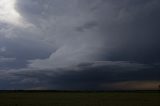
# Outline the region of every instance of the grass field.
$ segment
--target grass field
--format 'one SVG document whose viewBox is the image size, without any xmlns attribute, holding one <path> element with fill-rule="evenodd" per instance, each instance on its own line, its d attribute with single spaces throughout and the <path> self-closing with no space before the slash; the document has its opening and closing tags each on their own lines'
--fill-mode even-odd
<svg viewBox="0 0 160 106">
<path fill-rule="evenodd" d="M 12 93 L 2 92 L 4 93 L 0 93 L 0 106 L 160 106 L 160 92 L 27 92 L 29 93 L 21 92 Z"/>
</svg>

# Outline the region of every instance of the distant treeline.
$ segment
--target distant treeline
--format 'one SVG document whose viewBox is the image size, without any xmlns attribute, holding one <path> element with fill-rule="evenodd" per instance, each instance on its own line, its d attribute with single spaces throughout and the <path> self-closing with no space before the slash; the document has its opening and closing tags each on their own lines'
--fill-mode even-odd
<svg viewBox="0 0 160 106">
<path fill-rule="evenodd" d="M 105 93 L 109 92 L 107 93 L 112 92 L 125 92 L 123 93 L 127 92 L 125 93 L 130 92 L 134 92 L 141 93 L 145 92 L 143 93 L 148 92 L 156 92 L 154 93 L 159 92 L 160 92 L 159 90 L 0 90 L 0 93 L 32 93 L 47 92 L 57 92 L 61 93 L 62 91 L 62 93 L 66 92 L 67 94 L 67 92 L 72 93 L 96 93 L 107 92 Z"/>
</svg>

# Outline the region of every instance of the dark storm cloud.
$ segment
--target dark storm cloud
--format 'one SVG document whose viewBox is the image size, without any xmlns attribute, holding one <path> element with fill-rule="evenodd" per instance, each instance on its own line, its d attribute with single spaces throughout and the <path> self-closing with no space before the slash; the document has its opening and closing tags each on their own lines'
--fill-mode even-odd
<svg viewBox="0 0 160 106">
<path fill-rule="evenodd" d="M 10 25 L 0 21 L 0 51 L 1 63 L 3 62 L 0 66 L 1 72 L 0 77 L 2 75 L 0 85 L 0 89 L 76 89 L 78 90 L 83 89 L 97 89 L 95 90 L 104 89 L 113 89 L 120 88 L 131 82 L 134 87 L 136 83 L 140 81 L 143 86 L 151 87 L 151 81 L 160 81 L 160 65 L 159 67 L 160 59 L 160 29 L 159 31 L 160 25 L 160 0 L 82 0 L 17 0 L 16 5 L 16 9 L 27 24 L 21 24 L 25 26 L 18 26 Z M 4 60 L 12 59 L 15 58 L 14 63 L 12 60 L 12 64 L 4 62 Z M 14 70 L 18 67 L 22 69 Z M 10 67 L 9 69 L 4 68 L 6 67 Z"/>
<path fill-rule="evenodd" d="M 27 66 L 28 62 L 28 60 L 32 59 L 43 58 L 47 58 L 54 50 L 49 49 L 49 46 L 44 44 L 43 46 L 42 43 L 43 42 L 38 42 L 30 40 L 26 38 L 27 39 L 22 38 L 8 39 L 9 38 L 0 37 L 1 38 L 0 41 L 1 41 L 0 44 L 0 48 L 2 49 L 0 53 L 0 57 L 4 57 L 0 59 L 3 60 L 9 60 L 14 59 L 14 61 L 10 62 L 5 62 L 1 61 L 0 67 L 1 69 L 4 68 L 10 69 L 17 68 L 23 68 Z"/>
<path fill-rule="evenodd" d="M 64 61 L 68 61 L 67 56 L 74 58 L 69 55 L 64 55 L 60 57 L 56 54 L 62 54 L 58 51 L 64 52 L 68 52 L 65 54 L 70 54 L 79 56 L 77 52 L 73 53 L 69 53 L 68 50 L 76 50 L 76 48 L 82 48 L 83 44 L 86 48 L 79 51 L 79 53 L 83 52 L 83 57 L 90 61 L 87 57 L 101 57 L 101 59 L 95 59 L 98 60 L 125 61 L 129 61 L 146 63 L 150 63 L 159 62 L 160 58 L 159 54 L 160 54 L 159 42 L 160 38 L 159 36 L 160 32 L 158 29 L 160 26 L 160 21 L 158 21 L 160 17 L 159 13 L 160 9 L 160 2 L 156 0 L 133 0 L 121 0 L 123 1 L 115 0 L 116 1 L 108 0 L 84 0 L 81 1 L 77 0 L 73 1 L 73 0 L 68 1 L 60 0 L 61 1 L 56 0 L 50 1 L 51 0 L 43 1 L 33 1 L 31 0 L 27 1 L 21 0 L 17 0 L 17 9 L 25 19 L 32 23 L 47 33 L 46 38 L 51 42 L 56 42 L 58 46 L 57 48 L 57 52 L 53 53 L 48 59 L 42 60 L 36 60 L 29 66 L 36 67 L 41 67 L 42 69 L 44 63 L 48 68 L 50 63 L 56 58 L 57 62 L 61 63 L 62 65 L 67 64 L 61 62 L 63 56 Z M 82 61 L 81 58 L 75 57 L 74 61 Z M 66 39 L 67 35 L 70 39 Z M 70 46 L 75 45 L 74 48 Z M 58 43 L 54 40 L 57 39 Z M 62 45 L 66 45 L 65 47 Z M 87 39 L 90 38 L 90 40 Z"/>
<path fill-rule="evenodd" d="M 159 7 L 160 2 L 157 0 L 133 0 L 113 0 L 115 1 L 109 0 L 71 0 L 67 1 L 61 0 L 44 0 L 46 1 L 38 0 L 17 0 L 16 5 L 16 9 L 20 14 L 23 18 L 32 24 L 36 27 L 33 31 L 29 29 L 28 32 L 33 32 L 25 34 L 27 31 L 22 31 L 21 32 L 22 28 L 14 30 L 12 35 L 17 34 L 25 36 L 29 36 L 22 39 L 25 39 L 31 37 L 30 34 L 36 38 L 33 41 L 43 40 L 53 46 L 53 48 L 57 50 L 57 54 L 60 54 L 59 51 L 64 52 L 75 50 L 77 48 L 82 48 L 83 46 L 87 47 L 78 52 L 87 53 L 82 57 L 89 57 L 88 55 L 92 55 L 91 57 L 102 57 L 103 60 L 123 61 L 135 61 L 148 63 L 159 62 L 160 58 L 159 55 L 160 49 L 158 45 L 160 40 L 159 35 L 160 33 L 158 29 L 160 24 L 159 20 L 160 16 L 159 14 L 160 8 Z M 53 53 L 48 59 L 43 60 L 39 62 L 35 61 L 31 66 L 41 66 L 40 62 L 48 64 L 47 60 L 50 61 L 57 57 L 59 57 Z M 0 25 L 5 29 L 5 23 Z M 34 55 L 37 51 L 32 51 L 35 53 L 29 53 Z M 82 58 L 77 58 L 72 60 L 79 60 Z M 76 52 L 74 53 L 67 53 L 70 54 L 79 54 Z M 6 30 L 5 32 L 10 32 L 10 30 Z M 69 55 L 65 55 L 64 57 L 71 56 Z M 7 33 L 7 37 L 11 33 Z M 32 46 L 28 45 L 29 49 Z M 74 48 L 70 46 L 75 45 Z M 45 44 L 42 43 L 41 46 Z M 60 57 L 59 61 L 62 59 Z"/>
<path fill-rule="evenodd" d="M 109 44 L 113 46 L 114 47 L 107 51 L 109 55 L 105 57 L 109 59 L 115 61 L 119 60 L 134 61 L 145 63 L 150 63 L 159 62 L 160 58 L 160 45 L 159 47 L 160 36 L 159 38 L 160 33 L 159 29 L 160 25 L 160 20 L 159 22 L 160 14 L 159 16 L 160 8 L 160 2 L 157 0 L 140 0 L 142 1 L 136 0 L 133 1 L 129 0 L 123 0 L 121 1 L 109 1 L 111 4 L 115 6 L 115 7 L 112 13 L 110 14 L 112 19 L 107 20 L 106 18 L 108 17 L 108 16 L 104 14 L 104 17 L 99 17 L 103 22 L 101 28 L 103 30 L 101 30 L 108 40 L 105 41 Z"/>
<path fill-rule="evenodd" d="M 115 62 L 107 61 L 109 62 L 88 63 L 80 65 L 75 68 L 78 70 L 70 69 L 66 69 L 46 70 L 22 70 L 18 72 L 11 72 L 10 74 L 15 77 L 11 78 L 7 78 L 10 83 L 11 84 L 7 86 L 14 86 L 21 85 L 16 88 L 19 89 L 48 89 L 52 89 L 71 90 L 112 90 L 117 88 L 115 87 L 109 86 L 112 84 L 122 82 L 130 82 L 135 81 L 133 82 L 150 81 L 158 81 L 160 80 L 159 76 L 160 74 L 159 69 L 159 65 L 154 65 L 150 66 L 143 64 L 125 62 L 119 61 L 121 62 Z"/>
</svg>

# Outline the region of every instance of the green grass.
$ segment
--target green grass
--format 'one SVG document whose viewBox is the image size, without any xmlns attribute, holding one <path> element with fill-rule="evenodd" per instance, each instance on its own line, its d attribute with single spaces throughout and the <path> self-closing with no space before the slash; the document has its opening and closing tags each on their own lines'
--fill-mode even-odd
<svg viewBox="0 0 160 106">
<path fill-rule="evenodd" d="M 95 93 L 79 92 L 41 92 L 29 93 L 20 92 L 16 93 L 0 93 L 0 106 L 160 106 L 160 93 L 158 92 L 115 92 L 99 92 Z"/>
</svg>

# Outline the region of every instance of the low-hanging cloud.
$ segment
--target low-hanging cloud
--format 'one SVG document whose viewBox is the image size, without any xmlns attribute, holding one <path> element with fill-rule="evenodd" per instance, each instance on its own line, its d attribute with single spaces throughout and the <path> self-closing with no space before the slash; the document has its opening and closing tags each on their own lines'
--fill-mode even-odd
<svg viewBox="0 0 160 106">
<path fill-rule="evenodd" d="M 8 81 L 8 88 L 6 87 L 5 89 L 11 88 L 20 89 L 46 89 L 73 90 L 116 90 L 118 89 L 125 90 L 124 86 L 126 85 L 126 89 L 137 89 L 139 88 L 135 86 L 134 85 L 142 83 L 144 86 L 138 86 L 142 89 L 145 85 L 146 86 L 148 87 L 145 89 L 157 89 L 158 86 L 156 86 L 160 80 L 159 76 L 160 74 L 159 69 L 155 68 L 154 64 L 149 66 L 147 65 L 120 61 L 118 62 L 113 62 L 109 61 L 107 62 L 99 62 L 82 64 L 75 68 L 69 69 L 71 68 L 59 69 L 51 69 L 45 70 L 29 69 L 11 70 L 8 72 L 4 71 L 0 73 L 2 73 L 1 80 L 5 80 Z M 153 83 L 153 87 L 149 86 L 152 82 L 156 82 L 157 83 Z M 157 68 L 160 65 L 156 65 Z M 129 87 L 129 83 L 131 87 Z"/>
</svg>

